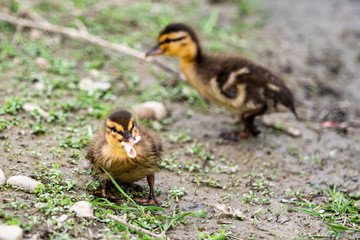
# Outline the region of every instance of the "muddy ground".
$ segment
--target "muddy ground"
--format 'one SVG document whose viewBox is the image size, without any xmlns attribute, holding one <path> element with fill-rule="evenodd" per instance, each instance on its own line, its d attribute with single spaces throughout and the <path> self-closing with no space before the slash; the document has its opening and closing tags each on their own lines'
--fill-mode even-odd
<svg viewBox="0 0 360 240">
<path fill-rule="evenodd" d="M 175 199 L 168 200 L 167 192 L 174 186 L 185 188 L 186 195 L 178 199 L 180 209 L 184 211 L 204 210 L 208 213 L 206 219 L 190 218 L 188 224 L 181 224 L 174 230 L 169 232 L 170 239 L 197 239 L 194 226 L 208 233 L 216 233 L 223 223 L 229 226 L 224 228 L 231 232 L 230 239 L 307 239 L 309 235 L 327 236 L 331 239 L 332 233 L 320 218 L 302 212 L 291 210 L 294 205 L 283 203 L 283 200 L 294 200 L 299 193 L 303 199 L 322 202 L 321 195 L 316 195 L 317 188 L 340 187 L 346 194 L 359 195 L 360 119 L 359 95 L 360 81 L 360 1 L 344 0 L 313 1 L 309 0 L 295 1 L 272 0 L 262 2 L 264 15 L 267 20 L 263 27 L 255 29 L 246 33 L 259 40 L 254 43 L 249 42 L 247 51 L 251 53 L 251 57 L 281 74 L 294 94 L 301 121 L 297 121 L 291 113 L 270 114 L 266 119 L 298 129 L 302 135 L 296 138 L 267 127 L 258 119 L 258 124 L 263 132 L 256 138 L 252 138 L 239 142 L 221 141 L 218 136 L 221 130 L 228 130 L 236 127 L 236 119 L 231 114 L 210 103 L 205 111 L 185 103 L 166 101 L 166 106 L 173 121 L 159 133 L 164 141 L 164 166 L 156 176 L 157 196 L 159 200 L 173 204 Z M 43 150 L 56 145 L 59 139 L 45 136 L 15 135 L 9 130 L 5 130 L 1 135 L 10 135 L 7 141 L 11 141 L 15 159 L 9 159 L 7 152 L 0 152 L 0 162 L 6 175 L 22 174 L 32 176 L 32 165 L 22 166 L 29 161 L 50 161 L 52 156 L 30 157 L 20 154 L 24 147 Z M 93 176 L 86 174 L 71 175 L 70 170 L 83 167 L 55 157 L 62 164 L 60 168 L 67 177 L 77 182 L 79 196 L 85 192 L 84 187 Z M 226 204 L 240 210 L 244 216 L 242 220 L 220 216 L 214 212 L 213 204 Z M 1 191 L 0 202 L 14 194 L 30 200 L 34 198 L 32 194 L 27 194 L 7 188 Z M 220 10 L 219 25 L 227 25 L 226 13 L 231 7 L 231 2 L 216 3 Z M 156 80 L 149 72 L 150 64 L 146 64 L 140 76 L 140 84 L 150 84 Z M 346 131 L 322 127 L 320 122 L 329 121 L 346 126 Z M 340 239 L 360 239 L 360 233 L 352 232 L 340 234 Z M 29 238 L 36 236 L 36 229 L 24 235 Z M 5 97 L 7 92 L 1 89 L 1 98 Z M 144 180 L 137 183 L 142 186 L 147 185 Z M 17 132 L 22 131 L 15 126 L 12 131 Z M 155 41 L 148 39 L 149 46 Z M 252 193 L 248 201 L 243 200 Z M 6 143 L 3 138 L 1 146 Z M 1 79 L 2 86 L 6 83 Z"/>
</svg>

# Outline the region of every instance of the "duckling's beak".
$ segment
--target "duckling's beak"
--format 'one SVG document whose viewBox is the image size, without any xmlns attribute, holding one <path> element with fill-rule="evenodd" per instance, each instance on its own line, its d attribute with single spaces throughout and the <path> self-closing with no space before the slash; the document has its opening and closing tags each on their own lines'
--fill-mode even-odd
<svg viewBox="0 0 360 240">
<path fill-rule="evenodd" d="M 125 131 L 123 137 L 125 142 L 129 142 L 131 143 L 135 141 L 135 139 L 132 135 L 130 131 Z"/>
<path fill-rule="evenodd" d="M 164 51 L 160 48 L 160 44 L 159 44 L 155 46 L 150 50 L 146 53 L 146 57 L 150 56 L 154 56 L 164 54 Z"/>
<path fill-rule="evenodd" d="M 125 131 L 123 136 L 125 141 L 121 142 L 122 147 L 123 147 L 127 154 L 130 158 L 135 158 L 137 155 L 136 151 L 134 147 L 134 143 L 135 145 L 139 140 L 140 142 L 141 137 L 139 136 L 135 138 L 132 135 L 130 131 Z"/>
</svg>

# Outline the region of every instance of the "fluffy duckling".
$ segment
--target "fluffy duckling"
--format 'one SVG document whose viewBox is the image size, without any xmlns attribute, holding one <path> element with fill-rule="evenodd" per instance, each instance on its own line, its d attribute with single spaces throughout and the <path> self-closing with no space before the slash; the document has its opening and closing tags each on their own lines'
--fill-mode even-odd
<svg viewBox="0 0 360 240">
<path fill-rule="evenodd" d="M 254 120 L 256 116 L 276 110 L 282 106 L 284 106 L 292 111 L 297 118 L 297 115 L 294 104 L 294 99 L 292 93 L 286 86 L 281 78 L 269 70 L 241 56 L 216 56 L 207 54 L 202 51 L 197 35 L 192 28 L 184 24 L 178 23 L 173 23 L 164 28 L 160 33 L 158 39 L 158 44 L 145 54 L 148 56 L 152 56 L 164 54 L 180 58 L 181 62 L 180 68 L 190 85 L 194 87 L 205 98 L 219 105 L 240 116 L 244 127 L 244 131 L 238 131 L 222 133 L 223 138 L 231 140 L 237 140 L 240 138 L 246 138 L 251 134 L 256 136 L 259 132 L 254 125 Z"/>
<path fill-rule="evenodd" d="M 161 141 L 154 132 L 146 128 L 137 125 L 133 116 L 130 112 L 123 110 L 112 113 L 107 119 L 105 123 L 105 129 L 98 132 L 98 134 L 93 138 L 88 147 L 87 158 L 91 161 L 93 168 L 101 177 L 106 182 L 100 191 L 94 191 L 96 195 L 114 200 L 117 198 L 109 192 L 112 185 L 112 181 L 102 169 L 102 167 L 115 179 L 124 183 L 132 183 L 146 177 L 150 188 L 149 198 L 147 200 L 139 199 L 134 200 L 139 204 L 146 205 L 159 205 L 154 194 L 154 186 L 155 178 L 154 173 L 159 169 L 159 165 L 162 154 L 162 145 Z"/>
</svg>

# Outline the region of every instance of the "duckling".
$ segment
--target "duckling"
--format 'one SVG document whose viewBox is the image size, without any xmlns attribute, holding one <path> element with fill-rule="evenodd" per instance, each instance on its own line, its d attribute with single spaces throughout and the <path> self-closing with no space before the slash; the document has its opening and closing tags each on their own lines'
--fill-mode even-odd
<svg viewBox="0 0 360 240">
<path fill-rule="evenodd" d="M 93 194 L 116 201 L 116 197 L 109 191 L 112 185 L 112 181 L 102 169 L 103 168 L 116 180 L 125 183 L 132 183 L 137 181 L 146 177 L 150 190 L 149 198 L 147 200 L 143 199 L 134 199 L 138 204 L 145 205 L 154 205 L 158 206 L 159 204 L 155 197 L 154 192 L 155 173 L 159 168 L 162 155 L 162 145 L 161 141 L 154 132 L 144 127 L 137 125 L 133 115 L 129 112 L 125 110 L 121 110 L 113 113 L 106 119 L 104 129 L 98 132 L 89 144 L 88 148 L 87 157 L 92 164 L 94 170 L 99 174 L 105 183 L 100 191 L 95 191 Z"/>
<path fill-rule="evenodd" d="M 241 56 L 226 55 L 224 56 L 218 56 L 207 54 L 203 52 L 197 36 L 194 30 L 187 25 L 180 23 L 174 23 L 165 27 L 160 33 L 158 39 L 158 44 L 145 54 L 148 56 L 154 56 L 164 54 L 176 57 L 181 59 L 180 69 L 185 76 L 189 84 L 193 87 L 205 98 L 225 108 L 239 116 L 244 126 L 244 131 L 223 132 L 221 135 L 224 139 L 235 140 L 246 138 L 251 134 L 255 136 L 260 133 L 254 125 L 254 118 L 262 114 L 280 110 L 281 106 L 285 106 L 288 109 L 297 117 L 293 94 L 287 87 L 281 78 L 266 68 L 252 61 Z"/>
</svg>

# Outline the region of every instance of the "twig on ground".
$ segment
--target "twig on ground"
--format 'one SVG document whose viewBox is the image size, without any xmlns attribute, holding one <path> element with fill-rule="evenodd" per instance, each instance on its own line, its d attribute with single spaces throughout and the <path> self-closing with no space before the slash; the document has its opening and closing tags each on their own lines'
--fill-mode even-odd
<svg viewBox="0 0 360 240">
<path fill-rule="evenodd" d="M 145 229 L 138 227 L 127 222 L 121 218 L 117 216 L 111 214 L 107 214 L 107 216 L 111 219 L 120 223 L 136 231 L 138 231 L 148 235 L 155 238 L 160 238 L 164 239 L 166 238 L 165 233 L 160 234 L 156 234 L 149 231 Z M 167 239 L 169 239 L 168 237 Z"/>
<path fill-rule="evenodd" d="M 109 42 L 97 36 L 92 35 L 86 32 L 70 28 L 59 26 L 51 23 L 47 21 L 35 21 L 16 17 L 6 13 L 0 13 L 0 20 L 9 22 L 13 24 L 25 27 L 29 27 L 36 28 L 46 31 L 58 33 L 68 36 L 75 39 L 79 39 L 85 41 L 105 47 L 115 51 L 123 53 L 143 60 L 148 61 L 145 57 L 144 53 L 131 48 L 124 44 L 118 44 Z"/>
<path fill-rule="evenodd" d="M 133 49 L 122 43 L 113 43 L 96 36 L 89 34 L 85 29 L 78 30 L 71 28 L 59 26 L 51 23 L 36 14 L 29 12 L 28 15 L 32 18 L 38 19 L 35 21 L 16 17 L 7 13 L 1 12 L 0 15 L 0 20 L 8 22 L 18 26 L 25 27 L 35 28 L 50 32 L 66 35 L 73 39 L 77 39 L 101 46 L 117 52 L 129 55 L 147 62 L 151 62 L 155 64 L 160 68 L 168 72 L 174 74 L 177 78 L 179 74 L 164 64 L 158 61 L 153 58 L 146 58 L 144 52 Z"/>
<path fill-rule="evenodd" d="M 278 124 L 264 119 L 260 119 L 261 124 L 265 126 L 265 127 L 272 128 L 278 130 L 280 130 L 284 132 L 293 137 L 300 137 L 302 133 L 301 132 L 301 131 L 292 127 L 283 125 L 278 125 Z"/>
</svg>

